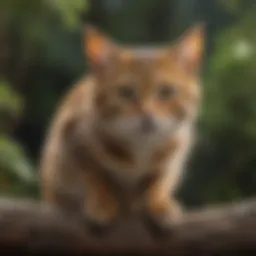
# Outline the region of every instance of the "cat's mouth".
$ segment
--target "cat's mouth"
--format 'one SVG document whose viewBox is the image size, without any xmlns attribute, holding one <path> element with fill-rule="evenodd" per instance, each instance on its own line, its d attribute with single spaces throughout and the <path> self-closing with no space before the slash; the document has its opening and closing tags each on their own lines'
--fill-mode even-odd
<svg viewBox="0 0 256 256">
<path fill-rule="evenodd" d="M 157 126 L 154 119 L 150 116 L 146 115 L 142 118 L 141 123 L 141 132 L 144 134 L 148 134 L 153 133 L 157 130 Z"/>
</svg>

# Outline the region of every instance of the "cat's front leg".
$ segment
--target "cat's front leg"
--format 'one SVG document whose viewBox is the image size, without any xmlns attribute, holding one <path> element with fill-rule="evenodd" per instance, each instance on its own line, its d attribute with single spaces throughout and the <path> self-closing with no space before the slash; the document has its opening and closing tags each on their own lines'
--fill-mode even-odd
<svg viewBox="0 0 256 256">
<path fill-rule="evenodd" d="M 84 208 L 83 212 L 90 230 L 91 231 L 96 234 L 101 234 L 107 232 L 114 224 L 118 217 L 119 213 L 119 208 L 117 199 L 112 191 L 106 182 L 95 175 L 86 179 L 86 185 L 87 189 L 84 204 Z"/>
<path fill-rule="evenodd" d="M 153 233 L 157 235 L 161 234 L 165 234 L 172 230 L 173 224 L 181 217 L 184 210 L 180 203 L 175 199 L 174 195 L 175 189 L 179 183 L 180 177 L 180 168 L 175 170 L 168 170 L 160 173 L 155 179 L 148 187 L 145 194 L 146 210 L 146 218 L 148 226 Z"/>
<path fill-rule="evenodd" d="M 146 217 L 148 226 L 152 232 L 156 235 L 163 234 L 165 234 L 171 231 L 174 223 L 181 217 L 183 212 L 182 207 L 178 201 L 173 197 L 170 195 L 159 195 L 157 191 L 151 191 L 148 193 L 147 200 L 147 215 Z"/>
</svg>

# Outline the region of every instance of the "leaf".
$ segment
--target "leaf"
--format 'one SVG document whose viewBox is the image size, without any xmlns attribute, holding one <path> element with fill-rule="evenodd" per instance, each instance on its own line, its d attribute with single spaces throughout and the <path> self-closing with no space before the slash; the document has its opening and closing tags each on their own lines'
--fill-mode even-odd
<svg viewBox="0 0 256 256">
<path fill-rule="evenodd" d="M 14 91 L 6 81 L 0 79 L 0 113 L 3 112 L 12 114 L 17 115 L 21 113 L 23 108 L 23 101 L 21 97 Z"/>
<path fill-rule="evenodd" d="M 33 183 L 37 180 L 36 179 L 33 166 L 30 162 L 28 157 L 25 153 L 21 146 L 16 142 L 10 138 L 7 137 L 3 135 L 0 138 L 0 168 L 1 172 L 6 172 L 23 182 L 28 184 Z"/>
</svg>

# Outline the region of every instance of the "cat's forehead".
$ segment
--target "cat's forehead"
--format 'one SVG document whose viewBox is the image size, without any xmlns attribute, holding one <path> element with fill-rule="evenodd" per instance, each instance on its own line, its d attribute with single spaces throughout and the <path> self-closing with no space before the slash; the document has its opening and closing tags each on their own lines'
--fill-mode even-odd
<svg viewBox="0 0 256 256">
<path fill-rule="evenodd" d="M 173 48 L 169 46 L 134 46 L 127 48 L 123 48 L 118 62 L 113 71 L 117 79 L 124 80 L 134 78 L 135 80 L 138 79 L 148 83 L 150 81 L 161 80 L 182 80 L 186 79 L 181 68 L 177 65 L 174 53 L 175 53 Z"/>
<path fill-rule="evenodd" d="M 127 60 L 134 61 L 155 61 L 163 59 L 166 54 L 166 49 L 162 47 L 156 46 L 132 46 L 134 47 L 130 47 L 123 50 L 123 55 L 124 59 L 126 58 Z"/>
<path fill-rule="evenodd" d="M 161 72 L 169 71 L 171 64 L 171 60 L 169 55 L 168 57 L 168 51 L 164 47 L 152 46 L 144 47 L 137 46 L 124 49 L 121 55 L 120 61 L 117 63 L 119 72 L 131 72 L 137 74 L 141 76 L 153 76 Z"/>
</svg>

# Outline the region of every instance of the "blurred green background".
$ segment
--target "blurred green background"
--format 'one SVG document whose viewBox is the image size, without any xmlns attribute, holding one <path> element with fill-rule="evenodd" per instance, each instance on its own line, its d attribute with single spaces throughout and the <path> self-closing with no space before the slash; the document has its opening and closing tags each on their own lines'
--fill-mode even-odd
<svg viewBox="0 0 256 256">
<path fill-rule="evenodd" d="M 256 62 L 255 52 L 256 0 L 94 0 L 90 2 L 85 0 L 0 0 L 0 192 L 2 196 L 10 195 L 20 197 L 26 196 L 38 198 L 39 189 L 36 169 L 42 143 L 53 112 L 61 97 L 88 69 L 81 50 L 81 18 L 93 23 L 123 43 L 143 44 L 148 43 L 161 43 L 173 39 L 179 35 L 190 25 L 198 21 L 204 21 L 206 25 L 207 46 L 202 77 L 205 97 L 202 112 L 198 124 L 198 139 L 186 171 L 187 175 L 178 194 L 188 206 L 197 206 L 240 199 L 254 195 L 256 191 Z"/>
</svg>

